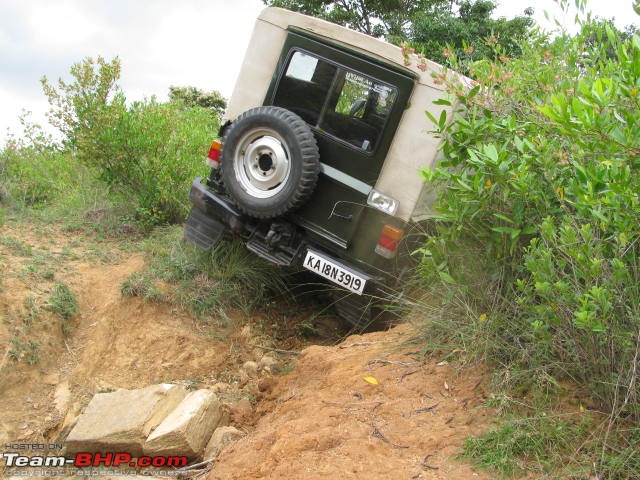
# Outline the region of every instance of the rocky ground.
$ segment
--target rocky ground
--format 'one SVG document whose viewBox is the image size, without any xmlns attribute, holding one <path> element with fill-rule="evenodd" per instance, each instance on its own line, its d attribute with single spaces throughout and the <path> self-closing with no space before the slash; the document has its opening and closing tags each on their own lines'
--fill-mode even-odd
<svg viewBox="0 0 640 480">
<path fill-rule="evenodd" d="M 0 401 L 0 443 L 47 443 L 59 440 L 64 424 L 83 411 L 96 393 L 141 388 L 160 383 L 175 383 L 188 390 L 211 389 L 219 397 L 227 422 L 245 435 L 226 447 L 203 474 L 212 479 L 283 478 L 445 478 L 449 479 L 486 478 L 486 474 L 454 458 L 467 435 L 485 430 L 491 421 L 491 411 L 484 407 L 485 379 L 481 371 L 458 371 L 440 359 L 421 356 L 419 340 L 409 323 L 389 331 L 342 338 L 308 338 L 296 334 L 269 336 L 273 318 L 264 313 L 248 319 L 239 313 L 212 332 L 176 306 L 121 296 L 120 285 L 132 273 L 144 268 L 145 257 L 134 249 L 64 231 L 54 226 L 7 225 L 0 227 Z M 66 283 L 78 298 L 79 312 L 63 322 L 51 307 L 52 293 L 57 283 Z M 278 316 L 300 317 L 300 307 L 294 312 L 278 312 Z"/>
</svg>

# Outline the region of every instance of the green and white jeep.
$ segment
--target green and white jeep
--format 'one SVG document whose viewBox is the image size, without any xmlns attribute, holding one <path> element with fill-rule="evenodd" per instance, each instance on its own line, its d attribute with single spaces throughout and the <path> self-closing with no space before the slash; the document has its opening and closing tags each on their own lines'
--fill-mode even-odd
<svg viewBox="0 0 640 480">
<path fill-rule="evenodd" d="M 207 161 L 212 170 L 208 178 L 194 180 L 189 196 L 193 207 L 185 225 L 185 238 L 201 248 L 210 249 L 225 237 L 238 237 L 254 253 L 280 266 L 302 266 L 339 287 L 336 305 L 340 315 L 356 326 L 365 326 L 371 317 L 371 300 L 399 282 L 409 265 L 408 256 L 419 240 L 420 229 L 415 226 L 431 215 L 432 191 L 420 176 L 421 169 L 432 166 L 437 157 L 439 140 L 425 132 L 431 127 L 424 111 L 428 110 L 437 118 L 454 107 L 432 103 L 447 95 L 437 78 L 443 71 L 441 65 L 409 57 L 401 48 L 337 25 L 274 7 L 265 9 L 259 16 L 217 140 L 213 141 Z"/>
</svg>

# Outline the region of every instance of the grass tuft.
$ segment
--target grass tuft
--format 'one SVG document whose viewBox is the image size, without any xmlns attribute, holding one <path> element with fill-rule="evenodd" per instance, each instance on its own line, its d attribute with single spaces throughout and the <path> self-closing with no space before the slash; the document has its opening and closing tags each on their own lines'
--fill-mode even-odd
<svg viewBox="0 0 640 480">
<path fill-rule="evenodd" d="M 149 299 L 158 298 L 156 284 L 165 283 L 164 300 L 176 304 L 195 315 L 201 321 L 206 321 L 214 317 L 225 322 L 229 319 L 228 310 L 238 309 L 247 315 L 260 306 L 265 305 L 276 295 L 286 294 L 288 290 L 286 279 L 288 272 L 276 269 L 250 252 L 239 242 L 223 242 L 208 252 L 201 251 L 182 240 L 182 227 L 158 227 L 142 244 L 151 259 L 148 269 L 132 275 L 121 285 L 121 290 L 124 295 L 135 295 Z"/>
<path fill-rule="evenodd" d="M 73 329 L 70 321 L 78 312 L 78 302 L 75 295 L 66 284 L 60 283 L 56 283 L 52 289 L 48 299 L 48 304 L 50 309 L 61 317 L 63 321 L 62 328 L 64 334 L 69 335 Z"/>
</svg>

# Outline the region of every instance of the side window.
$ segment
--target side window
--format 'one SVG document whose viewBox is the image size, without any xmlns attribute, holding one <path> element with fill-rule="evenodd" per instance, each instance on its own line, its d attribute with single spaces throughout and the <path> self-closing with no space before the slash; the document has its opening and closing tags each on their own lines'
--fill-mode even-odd
<svg viewBox="0 0 640 480">
<path fill-rule="evenodd" d="M 397 96 L 397 89 L 361 73 L 357 73 L 306 52 L 294 51 L 280 80 L 274 98 L 274 105 L 281 106 L 298 114 L 308 123 L 317 129 L 364 151 L 372 152 L 376 147 Z"/>
</svg>

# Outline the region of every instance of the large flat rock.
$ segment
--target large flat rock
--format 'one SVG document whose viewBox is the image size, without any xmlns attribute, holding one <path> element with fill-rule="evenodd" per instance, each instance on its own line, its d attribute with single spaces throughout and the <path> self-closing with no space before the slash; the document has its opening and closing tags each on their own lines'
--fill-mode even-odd
<svg viewBox="0 0 640 480">
<path fill-rule="evenodd" d="M 188 394 L 183 387 L 169 384 L 159 384 L 136 390 L 121 390 L 109 393 L 99 393 L 94 396 L 65 440 L 68 453 L 87 452 L 126 452 L 134 456 L 143 454 L 143 445 L 150 432 L 160 424 L 167 416 Z"/>
<path fill-rule="evenodd" d="M 220 420 L 222 414 L 220 403 L 215 394 L 209 390 L 203 389 L 189 393 L 184 399 L 149 436 L 144 447 L 144 453 L 149 456 L 168 455 L 186 456 L 191 459 L 200 458 L 207 443 Z"/>
</svg>

